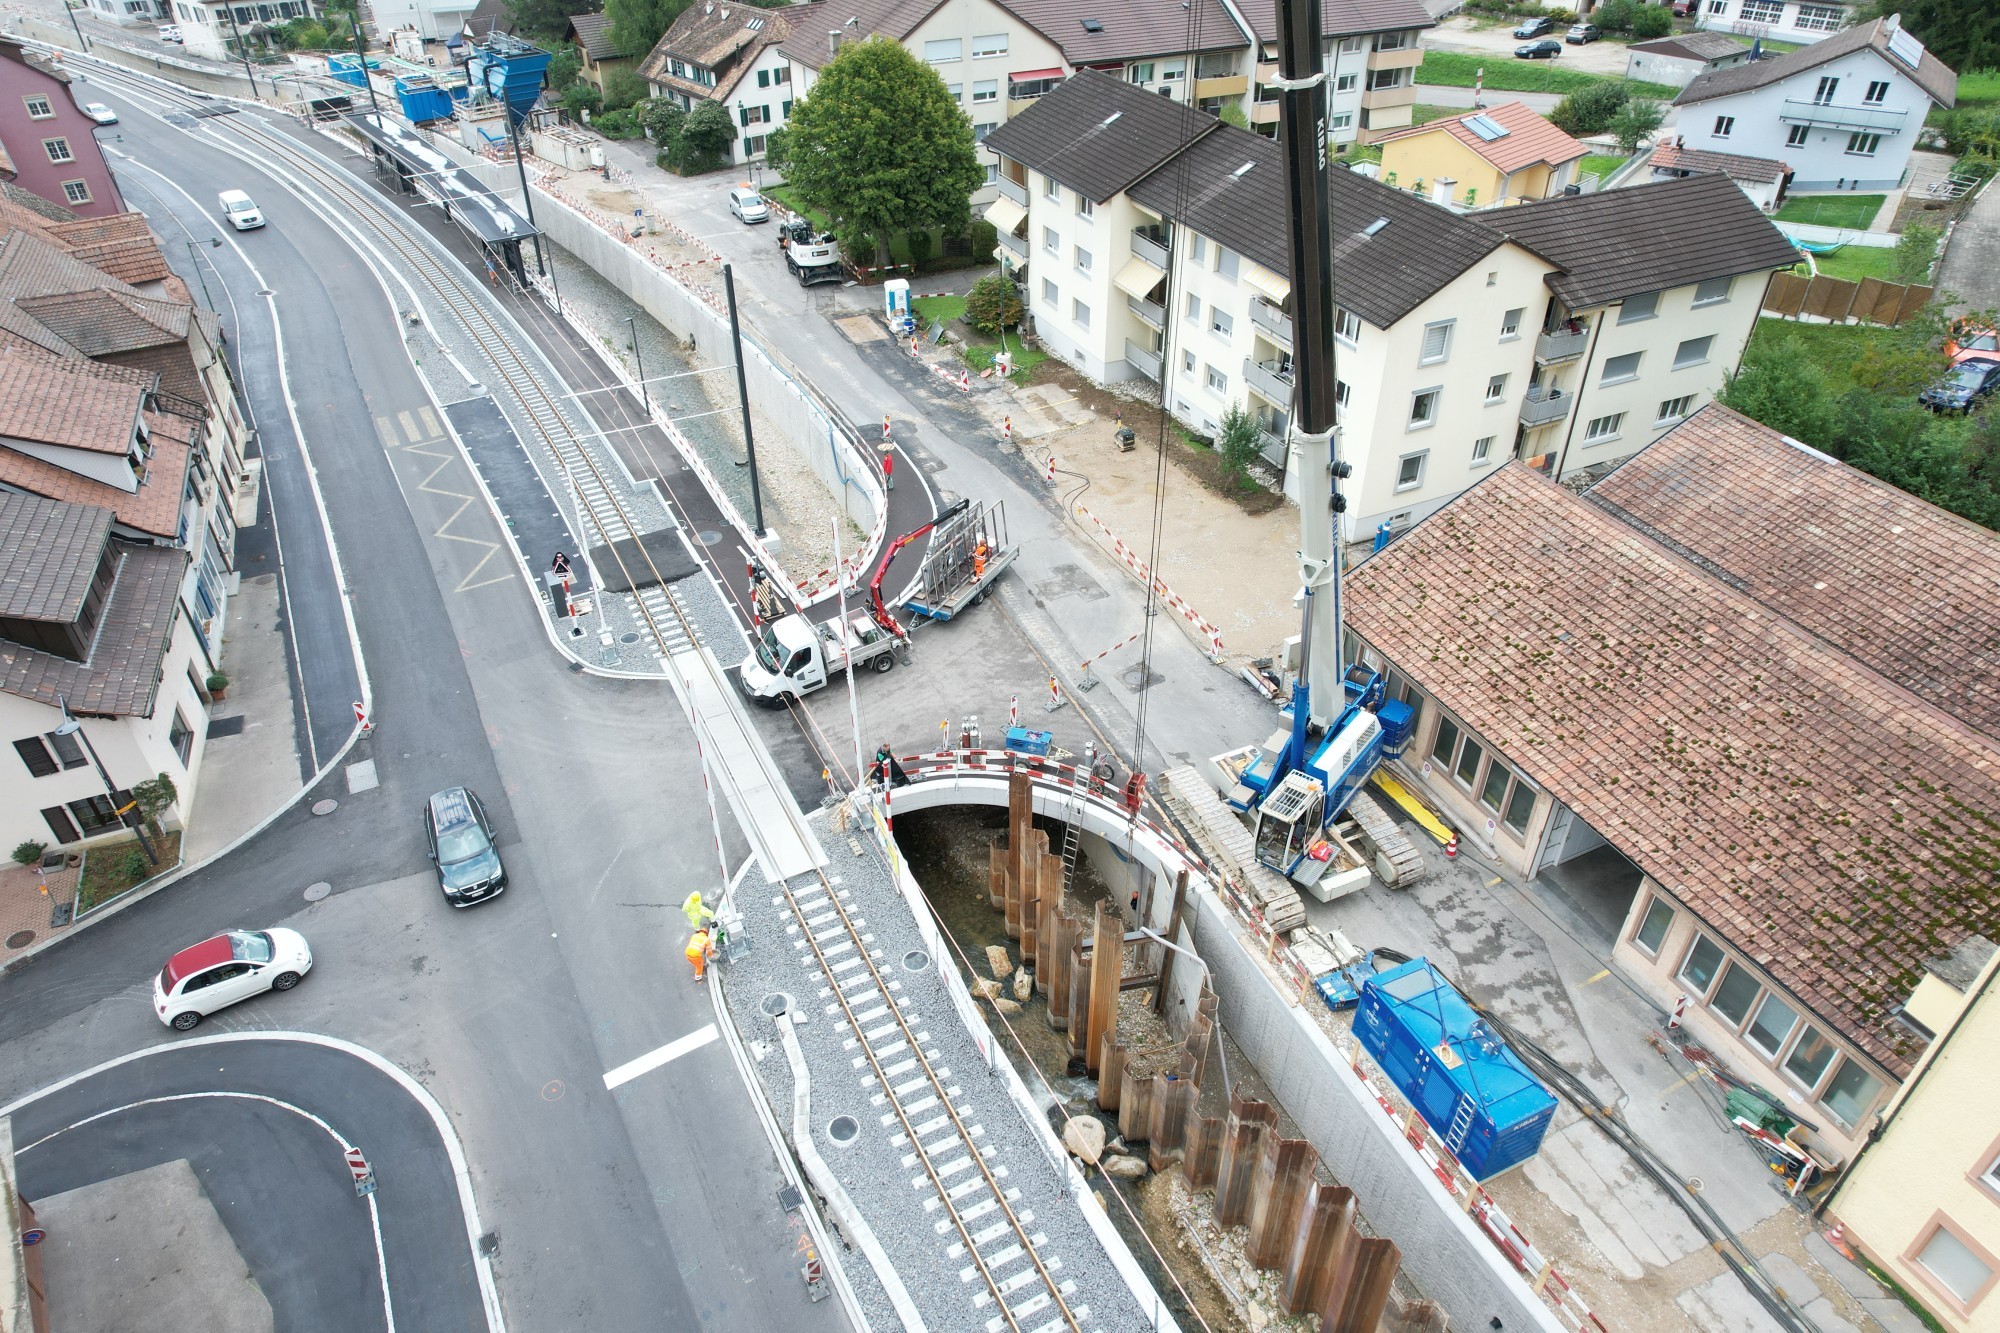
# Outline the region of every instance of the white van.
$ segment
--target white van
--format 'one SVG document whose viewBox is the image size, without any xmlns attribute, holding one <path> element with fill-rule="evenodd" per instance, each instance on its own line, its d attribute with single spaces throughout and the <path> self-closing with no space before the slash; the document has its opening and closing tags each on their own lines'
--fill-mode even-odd
<svg viewBox="0 0 2000 1333">
<path fill-rule="evenodd" d="M 264 220 L 259 209 L 247 194 L 239 190 L 226 190 L 218 196 L 223 214 L 238 231 L 264 226 Z"/>
</svg>

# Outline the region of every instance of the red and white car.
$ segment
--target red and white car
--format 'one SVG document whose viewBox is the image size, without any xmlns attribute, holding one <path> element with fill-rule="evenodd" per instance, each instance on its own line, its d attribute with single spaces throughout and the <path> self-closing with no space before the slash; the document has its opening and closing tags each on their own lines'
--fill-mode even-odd
<svg viewBox="0 0 2000 1333">
<path fill-rule="evenodd" d="M 1963 320 L 1954 322 L 1944 349 L 1946 354 L 1954 364 L 1975 357 L 1985 359 L 2000 356 L 2000 331 Z"/>
<path fill-rule="evenodd" d="M 182 1032 L 194 1028 L 203 1017 L 237 1002 L 271 990 L 291 990 L 313 966 L 311 951 L 304 937 L 290 929 L 276 928 L 265 931 L 230 931 L 176 953 L 154 980 L 154 1009 L 162 1022 Z"/>
</svg>

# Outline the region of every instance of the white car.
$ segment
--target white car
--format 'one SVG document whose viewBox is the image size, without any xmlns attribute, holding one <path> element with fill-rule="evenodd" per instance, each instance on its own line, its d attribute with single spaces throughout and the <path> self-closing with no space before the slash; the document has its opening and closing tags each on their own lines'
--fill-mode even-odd
<svg viewBox="0 0 2000 1333">
<path fill-rule="evenodd" d="M 756 190 L 746 185 L 729 190 L 728 205 L 733 215 L 746 224 L 762 223 L 770 219 L 769 205 Z"/>
<path fill-rule="evenodd" d="M 242 1000 L 271 990 L 288 991 L 312 968 L 313 960 L 307 941 L 294 930 L 275 928 L 265 931 L 231 931 L 176 953 L 154 980 L 154 1008 L 160 1021 L 181 1032 L 193 1029 L 203 1017 Z"/>
<path fill-rule="evenodd" d="M 159 40 L 170 43 L 182 43 L 183 39 L 179 25 L 161 25 L 158 29 Z"/>
<path fill-rule="evenodd" d="M 110 107 L 102 103 L 92 102 L 83 104 L 82 110 L 98 125 L 110 125 L 119 123 L 119 119 L 115 111 Z"/>
<path fill-rule="evenodd" d="M 261 227 L 264 223 L 261 212 L 247 193 L 239 190 L 226 190 L 219 195 L 219 202 L 224 215 L 238 231 Z"/>
</svg>

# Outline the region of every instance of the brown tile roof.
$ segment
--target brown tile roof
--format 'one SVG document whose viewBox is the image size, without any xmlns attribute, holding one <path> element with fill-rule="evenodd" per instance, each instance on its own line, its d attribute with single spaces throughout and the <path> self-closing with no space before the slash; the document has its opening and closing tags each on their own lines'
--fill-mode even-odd
<svg viewBox="0 0 2000 1333">
<path fill-rule="evenodd" d="M 1735 586 L 1822 640 L 1994 740 L 2000 742 L 2000 537 L 1720 407 L 1709 406 L 1621 465 L 1587 494 L 1590 500 L 1643 532 L 1663 534 Z"/>
<path fill-rule="evenodd" d="M 12 449 L 0 441 L 0 489 L 13 489 L 72 503 L 111 508 L 121 528 L 170 542 L 178 537 L 181 505 L 192 453 L 191 445 L 164 429 L 153 436 L 153 450 L 136 492 L 128 492 Z"/>
<path fill-rule="evenodd" d="M 622 58 L 626 54 L 612 40 L 609 32 L 610 20 L 608 15 L 601 13 L 582 13 L 570 15 L 567 22 L 568 32 L 591 60 L 598 61 Z"/>
<path fill-rule="evenodd" d="M 113 514 L 106 508 L 57 502 L 34 496 L 0 492 L 0 617 L 73 624 L 81 614 L 97 565 L 111 534 Z"/>
<path fill-rule="evenodd" d="M 789 34 L 776 40 L 783 54 L 792 60 L 818 70 L 833 57 L 826 40 L 830 31 L 841 31 L 844 42 L 857 42 L 878 34 L 900 42 L 940 4 L 942 0 L 819 0 L 806 11 L 788 13 Z"/>
<path fill-rule="evenodd" d="M 1483 220 L 1564 269 L 1550 278 L 1550 287 L 1571 309 L 1585 309 L 1633 296 L 1721 277 L 1788 267 L 1798 261 L 1792 244 L 1728 178 L 1712 175 L 1696 175 L 1592 194 L 1538 201 L 1481 215 Z"/>
<path fill-rule="evenodd" d="M 1185 143 L 1219 129 L 1220 120 L 1180 103 L 1146 92 L 1110 75 L 1083 69 L 1040 98 L 1030 110 L 1011 118 L 988 136 L 985 146 L 1047 175 L 1102 204 L 1174 155 Z"/>
<path fill-rule="evenodd" d="M 52 353 L 17 337 L 0 335 L 0 439 L 52 445 L 120 456 L 129 453 L 154 375 L 134 370 L 129 376 L 103 375 L 89 362 Z M 143 383 L 131 382 L 143 374 Z"/>
<path fill-rule="evenodd" d="M 1768 184 L 1782 179 L 1792 171 L 1787 164 L 1777 160 L 1691 149 L 1668 143 L 1655 147 L 1649 165 L 1656 171 L 1671 171 L 1690 174 L 1718 174 L 1737 181 Z"/>
<path fill-rule="evenodd" d="M 1895 1073 L 1909 1068 L 1893 1015 L 1926 959 L 1971 932 L 2000 930 L 1989 870 L 2000 854 L 2000 749 L 1741 591 L 1534 472 L 1510 462 L 1356 569 L 1346 599 L 1353 629 L 1537 784 L 1566 805 L 1828 1024 Z"/>
<path fill-rule="evenodd" d="M 1342 36 L 1433 27 L 1436 22 L 1420 0 L 1328 0 L 1322 7 L 1322 36 Z M 1275 42 L 1277 35 L 1274 0 L 1238 0 L 1238 8 L 1260 41 Z"/>
<path fill-rule="evenodd" d="M 1179 0 L 1005 0 L 1001 5 L 1058 46 L 1072 67 L 1160 56 L 1247 49 L 1251 42 L 1219 0 L 1194 0 L 1191 27 L 1190 12 Z M 1085 20 L 1095 21 L 1099 31 L 1085 29 Z"/>
<path fill-rule="evenodd" d="M 1509 101 L 1484 110 L 1476 110 L 1390 132 L 1377 141 L 1383 143 L 1430 133 L 1448 133 L 1504 175 L 1537 163 L 1555 167 L 1588 155 L 1588 147 L 1553 125 L 1521 101 Z M 1481 115 L 1507 133 L 1495 138 L 1484 138 L 1465 123 Z"/>
<path fill-rule="evenodd" d="M 186 341 L 189 307 L 103 288 L 17 297 L 16 305 L 85 356 L 98 357 Z"/>
<path fill-rule="evenodd" d="M 0 198 L 28 209 L 51 221 L 66 221 L 76 219 L 77 214 L 65 206 L 43 198 L 26 189 L 11 182 L 0 182 Z"/>
<path fill-rule="evenodd" d="M 166 280 L 172 275 L 157 241 L 141 214 L 133 213 L 63 221 L 52 219 L 12 199 L 0 198 L 0 232 L 22 227 L 120 282 L 135 283 Z"/>
<path fill-rule="evenodd" d="M 680 13 L 638 67 L 640 75 L 650 81 L 702 99 L 720 100 L 728 96 L 766 46 L 781 43 L 794 32 L 808 10 L 817 11 L 821 6 L 806 6 L 784 11 L 762 9 L 734 0 L 703 0 Z M 670 74 L 672 58 L 713 71 L 718 79 L 713 87 Z"/>
<path fill-rule="evenodd" d="M 179 589 L 189 557 L 179 548 L 111 543 L 119 565 L 86 661 L 76 662 L 0 639 L 0 691 L 54 706 L 61 695 L 75 713 L 108 716 L 151 716 L 177 613 Z M 23 557 L 20 551 L 0 550 L 0 559 L 10 563 Z"/>
<path fill-rule="evenodd" d="M 1706 62 L 1734 57 L 1748 57 L 1748 47 L 1725 33 L 1697 31 L 1631 44 L 1629 51 Z"/>
<path fill-rule="evenodd" d="M 1933 102 L 1948 109 L 1955 104 L 1957 74 L 1920 45 L 1920 59 L 1914 67 L 1897 54 L 1890 43 L 1897 19 L 1890 17 L 1857 24 L 1831 36 L 1775 58 L 1705 72 L 1697 77 L 1674 100 L 1674 105 L 1691 104 L 1768 87 L 1861 50 L 1873 48 L 1881 58 L 1913 80 Z"/>
</svg>

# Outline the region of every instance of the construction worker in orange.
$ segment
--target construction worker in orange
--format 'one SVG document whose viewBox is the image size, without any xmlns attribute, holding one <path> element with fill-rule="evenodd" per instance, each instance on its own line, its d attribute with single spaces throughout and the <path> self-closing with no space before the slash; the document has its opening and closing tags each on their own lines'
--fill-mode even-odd
<svg viewBox="0 0 2000 1333">
<path fill-rule="evenodd" d="M 714 955 L 714 948 L 709 930 L 704 927 L 697 930 L 691 938 L 684 952 L 692 968 L 694 980 L 698 983 L 705 981 L 706 965 Z"/>
<path fill-rule="evenodd" d="M 974 553 L 973 564 L 975 579 L 983 578 L 986 568 L 989 550 L 986 540 L 982 537 L 977 546 Z"/>
</svg>

